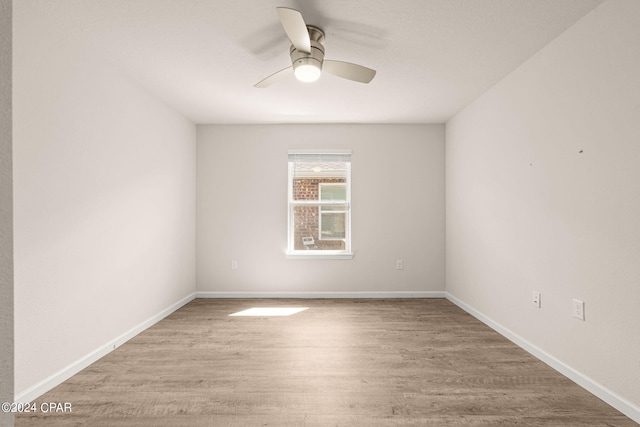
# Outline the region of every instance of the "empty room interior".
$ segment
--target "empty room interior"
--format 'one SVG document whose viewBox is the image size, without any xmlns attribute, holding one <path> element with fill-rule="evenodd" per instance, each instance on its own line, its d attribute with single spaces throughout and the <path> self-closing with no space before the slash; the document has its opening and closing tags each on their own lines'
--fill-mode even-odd
<svg viewBox="0 0 640 427">
<path fill-rule="evenodd" d="M 2 0 L 1 231 L 2 242 L 0 426 L 272 425 L 277 426 L 376 425 L 635 425 L 640 422 L 640 217 L 640 0 L 404 0 L 398 1 Z"/>
</svg>

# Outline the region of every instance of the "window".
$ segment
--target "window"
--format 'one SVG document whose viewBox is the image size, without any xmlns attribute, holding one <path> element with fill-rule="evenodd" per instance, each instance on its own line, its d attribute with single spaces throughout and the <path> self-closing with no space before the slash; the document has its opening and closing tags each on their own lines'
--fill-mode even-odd
<svg viewBox="0 0 640 427">
<path fill-rule="evenodd" d="M 321 240 L 343 240 L 347 237 L 345 228 L 347 211 L 344 206 L 324 205 L 320 205 L 319 228 L 319 234 L 318 238 Z M 321 201 L 346 201 L 346 183 L 329 183 L 319 182 L 319 197 Z"/>
<path fill-rule="evenodd" d="M 289 178 L 288 183 L 288 249 L 287 254 L 289 258 L 352 258 L 350 237 L 351 219 L 351 192 L 350 188 L 351 172 L 351 151 L 314 152 L 304 151 L 290 151 L 288 161 Z"/>
</svg>

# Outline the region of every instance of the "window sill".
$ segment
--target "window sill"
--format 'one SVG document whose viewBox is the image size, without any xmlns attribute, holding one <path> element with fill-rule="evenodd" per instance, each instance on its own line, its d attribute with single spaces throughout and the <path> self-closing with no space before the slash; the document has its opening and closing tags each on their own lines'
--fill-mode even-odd
<svg viewBox="0 0 640 427">
<path fill-rule="evenodd" d="M 353 259 L 354 254 L 345 252 L 337 251 L 317 251 L 309 250 L 307 251 L 301 251 L 289 252 L 285 253 L 285 259 L 303 259 L 308 260 L 312 259 L 335 260 L 348 260 Z"/>
</svg>

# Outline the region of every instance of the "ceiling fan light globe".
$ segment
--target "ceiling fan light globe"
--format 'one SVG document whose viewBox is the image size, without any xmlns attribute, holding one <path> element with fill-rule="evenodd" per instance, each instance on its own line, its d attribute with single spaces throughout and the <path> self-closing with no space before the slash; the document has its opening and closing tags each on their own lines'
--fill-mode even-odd
<svg viewBox="0 0 640 427">
<path fill-rule="evenodd" d="M 316 81 L 320 77 L 321 71 L 319 67 L 314 64 L 301 64 L 295 68 L 294 74 L 299 81 L 306 82 L 312 82 Z"/>
</svg>

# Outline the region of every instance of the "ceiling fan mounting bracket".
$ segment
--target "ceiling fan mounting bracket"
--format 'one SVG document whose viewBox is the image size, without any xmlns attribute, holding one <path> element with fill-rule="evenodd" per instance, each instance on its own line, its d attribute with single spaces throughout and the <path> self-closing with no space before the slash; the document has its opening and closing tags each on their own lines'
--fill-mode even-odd
<svg viewBox="0 0 640 427">
<path fill-rule="evenodd" d="M 306 25 L 307 29 L 309 33 L 309 37 L 311 41 L 315 41 L 318 43 L 322 44 L 324 41 L 325 37 L 325 33 L 319 28 L 315 26 L 311 25 Z"/>
</svg>

